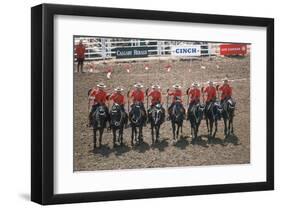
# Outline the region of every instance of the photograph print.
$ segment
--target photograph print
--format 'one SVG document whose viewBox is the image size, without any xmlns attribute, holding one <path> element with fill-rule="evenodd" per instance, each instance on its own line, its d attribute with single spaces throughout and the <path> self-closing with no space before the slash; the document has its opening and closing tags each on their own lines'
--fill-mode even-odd
<svg viewBox="0 0 281 209">
<path fill-rule="evenodd" d="M 75 35 L 73 39 L 74 121 L 73 158 L 74 171 L 87 171 L 131 169 L 165 168 L 195 166 L 250 164 L 250 73 L 251 43 L 210 42 L 202 40 L 171 40 L 117 37 L 102 37 Z"/>
</svg>

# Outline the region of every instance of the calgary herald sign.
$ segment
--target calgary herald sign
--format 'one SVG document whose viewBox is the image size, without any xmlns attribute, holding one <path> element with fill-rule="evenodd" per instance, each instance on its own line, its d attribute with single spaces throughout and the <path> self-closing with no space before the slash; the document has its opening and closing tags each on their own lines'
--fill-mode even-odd
<svg viewBox="0 0 281 209">
<path fill-rule="evenodd" d="M 185 45 L 181 46 L 173 46 L 171 50 L 171 54 L 174 56 L 200 56 L 201 54 L 201 45 Z"/>
<path fill-rule="evenodd" d="M 116 58 L 132 58 L 143 57 L 147 57 L 148 55 L 148 48 L 146 47 L 130 47 L 132 48 L 126 47 L 122 48 L 117 48 L 114 50 L 116 53 Z"/>
</svg>

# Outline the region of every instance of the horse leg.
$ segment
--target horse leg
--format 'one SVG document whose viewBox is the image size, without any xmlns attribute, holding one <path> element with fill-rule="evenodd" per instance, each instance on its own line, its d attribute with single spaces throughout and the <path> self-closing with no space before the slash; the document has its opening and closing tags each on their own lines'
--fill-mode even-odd
<svg viewBox="0 0 281 209">
<path fill-rule="evenodd" d="M 123 131 L 124 127 L 122 126 L 119 131 L 120 143 L 121 146 L 123 146 Z"/>
<path fill-rule="evenodd" d="M 232 115 L 230 119 L 231 121 L 231 134 L 233 135 L 234 134 L 233 121 L 233 117 Z"/>
<path fill-rule="evenodd" d="M 231 125 L 231 118 L 229 118 L 228 123 L 228 134 L 227 132 L 228 136 L 230 135 Z"/>
<path fill-rule="evenodd" d="M 99 138 L 99 147 L 101 147 L 102 143 L 102 137 L 104 129 L 102 128 L 100 129 L 99 130 L 99 135 L 100 133 Z"/>
<path fill-rule="evenodd" d="M 157 125 L 156 128 L 156 142 L 159 142 L 159 138 L 160 132 L 159 134 L 160 130 L 160 125 Z"/>
<path fill-rule="evenodd" d="M 96 143 L 97 139 L 96 135 L 96 131 L 97 130 L 93 129 L 93 138 L 94 144 L 94 148 L 96 148 Z"/>
<path fill-rule="evenodd" d="M 215 130 L 213 136 L 213 138 L 215 138 L 217 130 L 217 124 L 218 126 L 217 120 L 213 121 L 215 122 Z"/>
<path fill-rule="evenodd" d="M 139 129 L 139 141 L 142 142 L 143 142 L 143 137 L 142 128 L 144 127 L 140 126 Z"/>
<path fill-rule="evenodd" d="M 194 132 L 193 125 L 190 120 L 191 133 L 192 143 L 194 140 Z"/>
<path fill-rule="evenodd" d="M 213 122 L 215 121 L 211 120 L 210 121 L 210 127 L 209 138 L 211 139 L 213 131 Z"/>
<path fill-rule="evenodd" d="M 152 144 L 154 144 L 154 128 L 152 124 L 151 125 L 151 130 L 152 140 Z"/>
<path fill-rule="evenodd" d="M 136 143 L 139 143 L 138 136 L 138 132 L 137 127 L 135 127 L 134 132 L 134 139 Z"/>
<path fill-rule="evenodd" d="M 195 139 L 197 139 L 198 134 L 198 130 L 199 124 L 196 123 L 195 126 Z"/>
<path fill-rule="evenodd" d="M 227 136 L 227 119 L 226 118 L 222 119 L 224 120 L 224 134 L 226 138 Z"/>
<path fill-rule="evenodd" d="M 177 131 L 176 136 L 176 140 L 178 140 L 179 133 L 180 127 L 179 123 L 178 125 L 177 123 Z"/>
<path fill-rule="evenodd" d="M 113 128 L 113 147 L 117 146 L 116 145 L 116 130 L 117 129 Z"/>
<path fill-rule="evenodd" d="M 175 123 L 172 123 L 172 127 L 173 135 L 173 140 L 175 140 Z"/>
<path fill-rule="evenodd" d="M 209 135 L 210 135 L 209 124 L 209 121 L 206 115 L 206 123 L 208 134 Z M 210 122 L 211 123 L 211 120 Z M 211 125 L 211 124 L 210 124 L 210 125 Z"/>
<path fill-rule="evenodd" d="M 135 127 L 132 127 L 131 130 L 131 144 L 133 147 L 134 143 L 134 135 L 135 129 L 134 131 Z"/>
<path fill-rule="evenodd" d="M 181 135 L 183 133 L 182 128 L 182 124 L 181 127 Z"/>
</svg>

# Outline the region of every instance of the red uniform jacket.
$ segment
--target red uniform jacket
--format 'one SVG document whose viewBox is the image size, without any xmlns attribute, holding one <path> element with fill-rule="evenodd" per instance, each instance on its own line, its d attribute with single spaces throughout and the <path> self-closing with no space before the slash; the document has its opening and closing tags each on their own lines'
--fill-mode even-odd
<svg viewBox="0 0 281 209">
<path fill-rule="evenodd" d="M 140 90 L 134 90 L 131 95 L 131 96 L 133 99 L 134 104 L 136 102 L 143 102 L 144 100 L 144 92 Z"/>
<path fill-rule="evenodd" d="M 216 90 L 214 86 L 209 86 L 205 88 L 204 93 L 208 94 L 206 96 L 206 102 L 208 102 L 212 100 L 212 99 L 216 97 Z"/>
<path fill-rule="evenodd" d="M 222 100 L 226 98 L 227 97 L 231 97 L 232 95 L 232 88 L 227 84 L 223 84 L 219 89 L 221 92 L 221 98 Z"/>
<path fill-rule="evenodd" d="M 192 89 L 190 90 L 188 96 L 189 94 L 190 99 L 190 103 L 191 103 L 195 101 L 199 101 L 200 100 L 200 96 L 201 94 L 199 89 L 193 88 L 195 89 Z"/>
<path fill-rule="evenodd" d="M 79 44 L 77 45 L 76 46 L 75 51 L 77 55 L 77 58 L 84 58 L 85 57 L 85 53 L 86 49 L 84 45 L 83 44 Z"/>
<path fill-rule="evenodd" d="M 107 93 L 105 91 L 101 90 L 94 89 L 90 94 L 90 96 L 94 97 L 94 98 L 93 104 L 105 104 L 105 103 L 107 99 Z"/>
<path fill-rule="evenodd" d="M 180 98 L 181 103 L 182 102 L 182 98 L 181 100 L 182 95 L 182 91 L 179 89 L 175 90 L 173 92 L 169 92 L 168 94 L 169 96 L 173 96 L 173 102 L 175 102 L 176 101 L 176 97 Z"/>
<path fill-rule="evenodd" d="M 125 99 L 124 95 L 123 95 L 120 93 L 116 92 L 112 94 L 109 99 L 113 101 L 113 102 L 118 104 L 119 105 L 124 105 L 125 103 Z"/>
<path fill-rule="evenodd" d="M 153 105 L 159 102 L 161 102 L 161 92 L 158 90 L 153 90 L 147 95 L 152 98 L 151 101 L 152 106 Z"/>
</svg>

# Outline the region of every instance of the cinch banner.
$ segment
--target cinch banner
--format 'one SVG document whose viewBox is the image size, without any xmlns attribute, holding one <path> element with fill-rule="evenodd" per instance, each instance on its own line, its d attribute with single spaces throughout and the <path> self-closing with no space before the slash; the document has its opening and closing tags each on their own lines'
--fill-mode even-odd
<svg viewBox="0 0 281 209">
<path fill-rule="evenodd" d="M 132 58 L 143 57 L 147 57 L 148 55 L 148 48 L 146 47 L 133 47 L 133 48 L 126 47 L 124 48 L 117 48 L 113 50 L 116 52 L 116 58 Z"/>
<path fill-rule="evenodd" d="M 245 44 L 221 44 L 220 47 L 220 54 L 223 55 L 245 55 L 247 52 L 247 45 Z"/>
<path fill-rule="evenodd" d="M 185 45 L 181 46 L 173 46 L 172 49 L 171 54 L 174 56 L 200 56 L 201 54 L 201 45 Z"/>
</svg>

